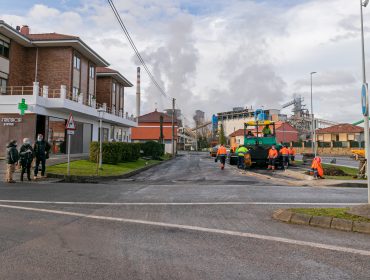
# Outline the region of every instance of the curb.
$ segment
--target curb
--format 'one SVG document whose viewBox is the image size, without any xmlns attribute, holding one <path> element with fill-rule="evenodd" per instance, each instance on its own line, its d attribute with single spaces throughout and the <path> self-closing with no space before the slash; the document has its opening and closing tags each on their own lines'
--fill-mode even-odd
<svg viewBox="0 0 370 280">
<path fill-rule="evenodd" d="M 323 216 L 314 216 L 305 214 L 295 213 L 288 209 L 279 209 L 273 212 L 272 217 L 276 220 L 287 223 L 311 226 L 323 228 L 327 228 L 344 231 L 350 231 L 354 232 L 370 234 L 370 222 L 363 222 L 353 221 L 345 219 Z"/>
<path fill-rule="evenodd" d="M 168 162 L 174 159 L 173 157 L 172 159 L 166 160 L 146 166 L 136 170 L 125 173 L 121 175 L 105 176 L 86 176 L 70 175 L 70 176 L 59 174 L 51 173 L 47 173 L 47 178 L 51 178 L 60 179 L 60 182 L 77 183 L 98 183 L 102 181 L 109 180 L 126 179 L 133 176 L 150 169 L 157 166 Z"/>
</svg>

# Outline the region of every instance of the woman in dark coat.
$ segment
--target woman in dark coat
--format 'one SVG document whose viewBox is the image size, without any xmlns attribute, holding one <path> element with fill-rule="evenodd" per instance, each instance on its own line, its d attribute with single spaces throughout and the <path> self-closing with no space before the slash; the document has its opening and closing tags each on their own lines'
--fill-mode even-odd
<svg viewBox="0 0 370 280">
<path fill-rule="evenodd" d="M 31 181 L 30 172 L 31 174 L 31 166 L 33 159 L 34 155 L 34 151 L 31 145 L 31 142 L 29 138 L 24 138 L 23 140 L 23 144 L 21 147 L 19 152 L 21 169 L 21 175 L 20 180 L 23 181 L 24 172 L 25 173 L 27 173 L 27 177 L 28 181 Z"/>
</svg>

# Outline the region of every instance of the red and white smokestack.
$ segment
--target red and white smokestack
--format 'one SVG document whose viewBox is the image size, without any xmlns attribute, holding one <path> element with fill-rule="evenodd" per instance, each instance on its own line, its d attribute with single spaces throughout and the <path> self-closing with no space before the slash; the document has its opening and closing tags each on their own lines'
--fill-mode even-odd
<svg viewBox="0 0 370 280">
<path fill-rule="evenodd" d="M 136 98 L 136 113 L 137 119 L 140 115 L 140 106 L 141 98 L 140 81 L 140 67 L 137 67 L 137 81 Z"/>
</svg>

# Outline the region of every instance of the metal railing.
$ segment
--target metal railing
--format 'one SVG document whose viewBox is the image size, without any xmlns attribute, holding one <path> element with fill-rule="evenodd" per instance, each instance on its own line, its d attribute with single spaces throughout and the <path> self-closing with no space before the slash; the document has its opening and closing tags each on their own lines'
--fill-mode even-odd
<svg viewBox="0 0 370 280">
<path fill-rule="evenodd" d="M 8 86 L 6 87 L 0 87 L 0 94 L 3 95 L 9 95 L 13 96 L 20 95 L 33 95 L 33 86 Z"/>
</svg>

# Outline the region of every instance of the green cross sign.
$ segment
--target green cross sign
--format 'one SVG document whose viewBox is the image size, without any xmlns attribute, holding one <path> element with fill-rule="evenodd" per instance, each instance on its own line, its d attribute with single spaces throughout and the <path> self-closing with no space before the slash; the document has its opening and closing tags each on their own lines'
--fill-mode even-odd
<svg viewBox="0 0 370 280">
<path fill-rule="evenodd" d="M 20 115 L 24 116 L 22 115 L 24 115 L 26 110 L 28 110 L 28 105 L 26 103 L 24 98 L 23 97 L 21 103 L 18 103 L 18 108 L 20 111 Z"/>
</svg>

